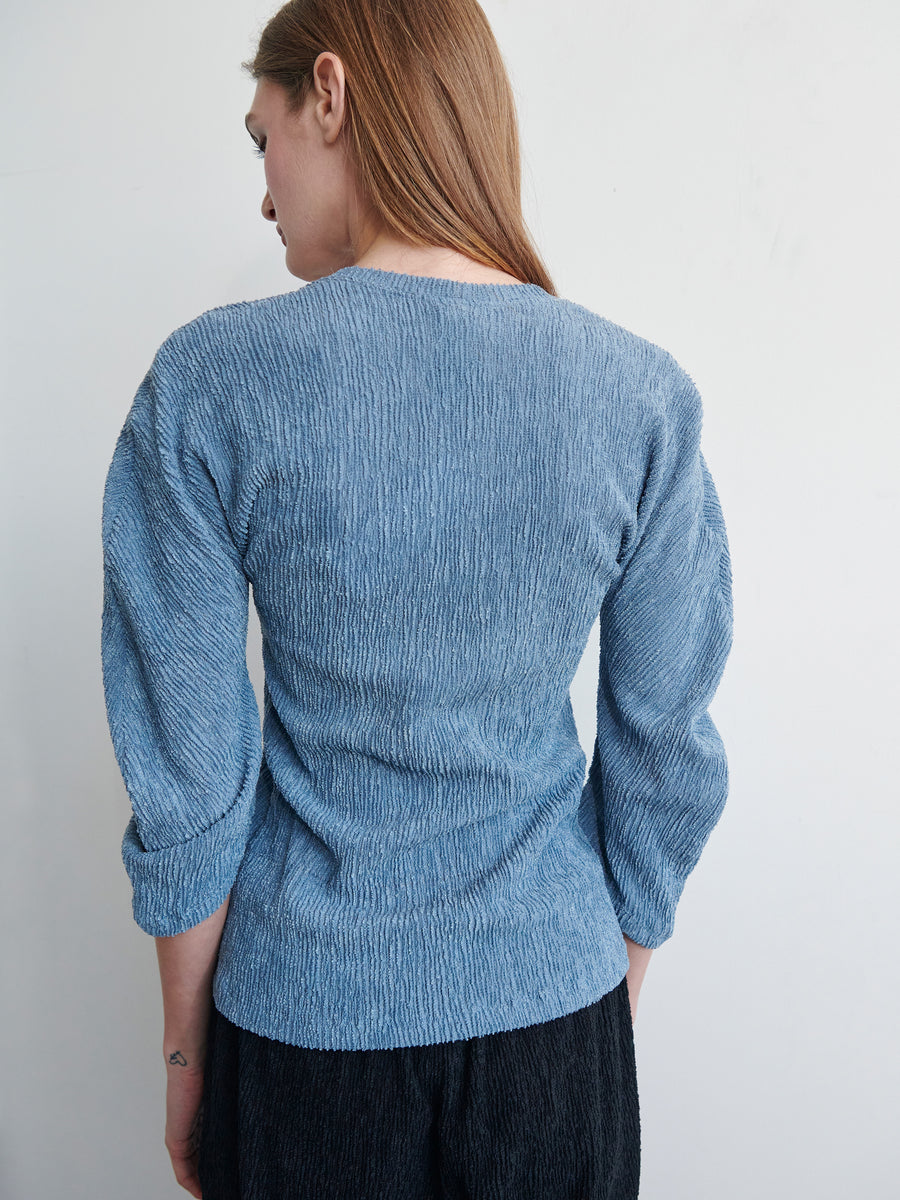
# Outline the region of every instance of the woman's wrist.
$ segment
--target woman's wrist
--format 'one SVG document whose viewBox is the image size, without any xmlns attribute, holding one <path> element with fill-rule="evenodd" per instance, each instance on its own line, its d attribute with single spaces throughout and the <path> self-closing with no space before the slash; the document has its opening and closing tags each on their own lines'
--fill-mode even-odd
<svg viewBox="0 0 900 1200">
<path fill-rule="evenodd" d="M 194 1071 L 202 1071 L 206 1057 L 207 1044 L 205 1032 L 203 1038 L 199 1040 L 193 1035 L 182 1038 L 171 1038 L 164 1036 L 163 1045 L 163 1056 L 167 1071 L 189 1072 Z"/>
</svg>

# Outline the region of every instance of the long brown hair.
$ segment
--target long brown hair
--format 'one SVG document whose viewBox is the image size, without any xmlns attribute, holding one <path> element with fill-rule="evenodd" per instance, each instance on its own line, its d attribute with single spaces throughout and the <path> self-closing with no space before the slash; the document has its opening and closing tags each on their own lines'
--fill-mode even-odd
<svg viewBox="0 0 900 1200">
<path fill-rule="evenodd" d="M 346 82 L 346 134 L 359 185 L 390 232 L 416 245 L 444 246 L 557 294 L 551 279 L 531 241 L 521 210 L 521 166 L 517 116 L 511 85 L 491 27 L 477 0 L 290 0 L 264 25 L 254 57 L 240 65 L 256 79 L 264 78 L 283 87 L 288 113 L 300 111 L 312 85 L 312 68 L 320 52 L 333 51 L 343 63 Z"/>
</svg>

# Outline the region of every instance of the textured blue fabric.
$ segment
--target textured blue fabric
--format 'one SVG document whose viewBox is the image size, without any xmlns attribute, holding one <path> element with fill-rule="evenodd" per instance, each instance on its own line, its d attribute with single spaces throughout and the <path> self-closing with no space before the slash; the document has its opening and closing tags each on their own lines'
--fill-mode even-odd
<svg viewBox="0 0 900 1200">
<path fill-rule="evenodd" d="M 582 306 L 530 284 L 475 284 L 350 266 L 282 295 L 213 308 L 166 337 L 137 391 L 116 444 L 103 495 L 102 665 L 110 734 L 133 810 L 122 844 L 137 924 L 150 935 L 172 935 L 202 922 L 231 895 L 212 991 L 219 1010 L 242 1028 L 288 1043 L 322 1049 L 394 1048 L 479 1036 L 554 1019 L 594 1002 L 621 981 L 629 965 L 621 932 L 652 948 L 670 938 L 682 888 L 721 813 L 729 787 L 726 754 L 708 710 L 732 643 L 731 563 L 721 506 L 700 445 L 702 404 L 693 380 L 668 352 Z M 568 691 L 598 614 L 601 646 L 595 749 L 588 773 Z M 249 584 L 263 633 L 265 677 L 263 730 L 246 663 Z"/>
</svg>

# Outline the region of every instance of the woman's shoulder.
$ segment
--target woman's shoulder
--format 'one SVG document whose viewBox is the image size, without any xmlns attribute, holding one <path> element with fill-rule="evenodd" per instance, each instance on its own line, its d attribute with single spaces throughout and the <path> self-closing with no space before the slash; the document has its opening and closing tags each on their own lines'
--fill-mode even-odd
<svg viewBox="0 0 900 1200">
<path fill-rule="evenodd" d="M 262 327 L 271 327 L 283 322 L 297 309 L 297 297 L 303 288 L 259 298 L 233 301 L 211 307 L 174 329 L 163 342 L 163 349 L 177 353 L 194 352 L 208 348 L 224 353 L 229 350 L 242 348 L 242 344 Z"/>
<path fill-rule="evenodd" d="M 558 314 L 558 319 L 576 327 L 588 351 L 584 361 L 586 369 L 616 379 L 621 390 L 642 401 L 642 407 L 661 413 L 667 406 L 672 396 L 694 390 L 693 380 L 671 351 L 631 328 L 583 304 L 565 297 L 555 297 L 554 311 Z"/>
</svg>

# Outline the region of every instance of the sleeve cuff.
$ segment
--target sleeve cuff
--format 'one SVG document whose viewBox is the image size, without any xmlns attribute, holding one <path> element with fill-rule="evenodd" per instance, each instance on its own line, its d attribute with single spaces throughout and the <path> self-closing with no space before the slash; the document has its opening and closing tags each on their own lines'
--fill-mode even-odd
<svg viewBox="0 0 900 1200">
<path fill-rule="evenodd" d="M 623 934 L 639 945 L 649 949 L 655 949 L 671 938 L 674 932 L 674 918 L 670 917 L 665 923 L 651 920 L 647 915 L 635 915 L 621 909 L 614 904 L 620 928 Z"/>
<path fill-rule="evenodd" d="M 197 925 L 210 916 L 223 904 L 232 887 L 245 851 L 255 807 L 252 791 L 249 797 L 245 795 L 211 826 L 188 841 L 153 851 L 146 851 L 139 837 L 135 816 L 131 817 L 124 834 L 121 848 L 123 862 L 133 887 L 133 916 L 140 928 L 152 936 L 173 936 Z"/>
</svg>

